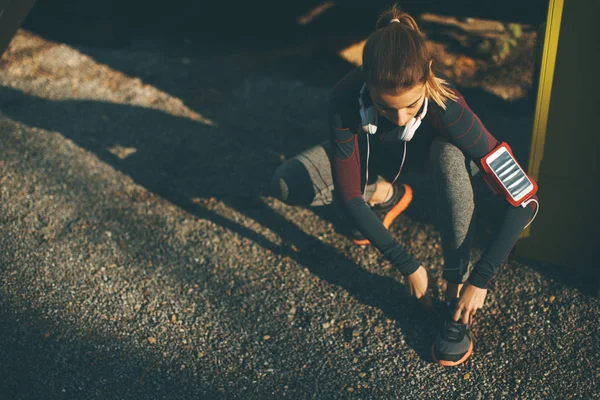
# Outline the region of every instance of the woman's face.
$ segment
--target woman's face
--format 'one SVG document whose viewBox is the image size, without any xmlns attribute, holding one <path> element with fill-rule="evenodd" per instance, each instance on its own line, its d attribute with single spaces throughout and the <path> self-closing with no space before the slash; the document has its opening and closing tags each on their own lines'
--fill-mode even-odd
<svg viewBox="0 0 600 400">
<path fill-rule="evenodd" d="M 375 87 L 369 87 L 369 92 L 374 106 L 380 114 L 393 123 L 399 126 L 404 126 L 414 117 L 420 109 L 424 101 L 425 95 L 425 84 L 418 84 L 410 89 L 393 94 L 388 91 L 383 91 Z"/>
</svg>

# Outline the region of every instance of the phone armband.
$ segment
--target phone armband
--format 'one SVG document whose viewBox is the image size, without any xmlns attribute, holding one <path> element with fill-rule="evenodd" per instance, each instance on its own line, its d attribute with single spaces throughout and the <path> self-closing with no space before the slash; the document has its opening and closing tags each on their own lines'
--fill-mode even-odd
<svg viewBox="0 0 600 400">
<path fill-rule="evenodd" d="M 503 142 L 498 145 L 495 149 L 481 159 L 481 164 L 484 171 L 484 179 L 497 195 L 502 195 L 514 206 L 518 206 L 531 197 L 537 192 L 538 186 L 536 182 L 527 175 L 515 158 L 509 145 Z"/>
</svg>

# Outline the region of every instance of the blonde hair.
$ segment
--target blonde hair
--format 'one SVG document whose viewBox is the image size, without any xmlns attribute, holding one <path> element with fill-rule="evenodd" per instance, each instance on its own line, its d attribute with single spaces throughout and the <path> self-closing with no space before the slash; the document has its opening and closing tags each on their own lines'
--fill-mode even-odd
<svg viewBox="0 0 600 400">
<path fill-rule="evenodd" d="M 420 29 L 412 16 L 402 11 L 395 4 L 387 10 L 381 13 L 376 23 L 374 32 L 369 36 L 363 50 L 363 63 L 362 67 L 365 74 L 367 84 L 394 93 L 410 89 L 418 84 L 425 84 L 426 96 L 443 109 L 446 109 L 446 103 L 448 99 L 457 100 L 457 97 L 446 80 L 436 77 L 430 66 L 431 58 Z"/>
<path fill-rule="evenodd" d="M 458 98 L 454 91 L 450 88 L 448 82 L 444 79 L 435 76 L 435 75 L 431 69 L 427 76 L 427 79 L 425 83 L 425 96 L 433 101 L 444 110 L 446 109 L 446 101 L 449 99 L 456 101 Z"/>
</svg>

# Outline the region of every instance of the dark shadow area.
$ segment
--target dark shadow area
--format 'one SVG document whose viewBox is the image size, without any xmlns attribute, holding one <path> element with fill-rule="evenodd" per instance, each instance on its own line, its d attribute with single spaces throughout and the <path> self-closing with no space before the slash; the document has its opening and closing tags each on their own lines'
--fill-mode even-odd
<svg viewBox="0 0 600 400">
<path fill-rule="evenodd" d="M 600 288 L 598 285 L 598 276 L 597 265 L 594 270 L 597 260 L 590 260 L 588 266 L 567 266 L 523 258 L 519 260 L 540 274 L 546 276 L 552 283 L 556 282 L 558 285 L 572 287 L 591 297 L 598 297 L 600 294 Z"/>
<path fill-rule="evenodd" d="M 478 18 L 482 19 L 495 20 L 508 23 L 519 23 L 531 25 L 538 25 L 546 20 L 548 4 L 548 0 L 532 0 L 528 1 L 510 0 L 501 3 L 497 2 L 470 0 L 455 0 L 451 1 L 437 0 L 406 0 L 397 2 L 411 13 L 420 13 L 425 12 L 457 17 L 458 18 Z"/>
<path fill-rule="evenodd" d="M 351 65 L 337 55 L 338 51 L 362 40 L 371 32 L 380 9 L 373 7 L 360 8 L 339 6 L 328 8 L 305 24 L 300 24 L 298 20 L 308 16 L 314 8 L 322 4 L 319 0 L 283 3 L 273 1 L 228 3 L 177 1 L 166 6 L 159 2 L 142 3 L 138 1 L 110 2 L 92 5 L 66 0 L 39 0 L 23 24 L 23 28 L 50 40 L 65 43 L 119 71 L 138 77 L 183 100 L 186 104 L 193 103 L 193 96 L 176 85 L 165 86 L 153 82 L 153 77 L 132 69 L 132 65 L 118 60 L 105 58 L 104 53 L 94 50 L 100 48 L 125 49 L 144 41 L 169 42 L 159 50 L 167 57 L 205 58 L 207 51 L 213 56 L 240 54 L 246 59 L 250 58 L 266 73 L 306 81 L 322 86 L 331 86 L 339 76 L 339 71 L 351 69 Z M 320 65 L 319 73 L 315 74 L 315 65 Z"/>
<path fill-rule="evenodd" d="M 489 131 L 493 135 L 500 141 L 505 141 L 509 143 L 518 161 L 525 167 L 528 165 L 531 142 L 531 133 L 533 130 L 533 122 L 534 110 L 531 99 L 526 97 L 513 101 L 508 101 L 483 89 L 470 87 L 468 88 L 458 87 L 470 108 L 475 112 Z"/>
<path fill-rule="evenodd" d="M 76 45 L 111 47 L 128 46 L 132 40 L 139 38 L 162 40 L 171 40 L 185 37 L 213 42 L 216 48 L 225 43 L 232 48 L 288 46 L 310 39 L 308 36 L 318 34 L 324 37 L 343 27 L 342 34 L 365 34 L 371 29 L 380 8 L 374 5 L 360 8 L 339 6 L 321 8 L 323 2 L 316 0 L 293 1 L 285 4 L 273 0 L 252 2 L 199 2 L 180 0 L 168 3 L 152 1 L 146 2 L 135 0 L 118 1 L 114 0 L 93 4 L 85 4 L 72 0 L 38 0 L 36 6 L 30 13 L 23 27 L 49 39 Z"/>
<path fill-rule="evenodd" d="M 25 27 L 49 39 L 73 44 L 102 45 L 111 46 L 127 44 L 131 38 L 140 35 L 152 35 L 156 38 L 173 38 L 191 34 L 211 40 L 232 40 L 241 45 L 246 40 L 291 44 L 290 40 L 306 40 L 306 34 L 317 33 L 325 37 L 335 32 L 347 35 L 355 34 L 362 35 L 371 31 L 380 12 L 394 2 L 379 0 L 367 3 L 351 0 L 328 2 L 313 0 L 294 1 L 285 3 L 269 0 L 249 2 L 197 2 L 189 0 L 178 0 L 167 3 L 155 1 L 127 0 L 122 1 L 112 0 L 99 3 L 84 3 L 73 0 L 38 0 L 25 23 Z M 474 0 L 402 0 L 397 2 L 404 10 L 414 14 L 426 12 L 452 16 L 460 18 L 478 18 L 535 25 L 545 22 L 548 0 L 521 1 L 517 0 L 508 0 L 501 3 L 485 2 Z"/>
<path fill-rule="evenodd" d="M 2 332 L 0 343 L 0 395 L 1 399 L 24 400 L 37 398 L 54 399 L 157 399 L 161 398 L 184 399 L 190 398 L 207 399 L 227 398 L 225 392 L 210 384 L 202 385 L 199 379 L 191 374 L 170 375 L 166 380 L 166 372 L 175 368 L 156 355 L 141 349 L 129 349 L 117 342 L 118 338 L 90 333 L 83 341 L 67 326 L 35 310 L 29 310 L 24 306 L 16 311 L 0 299 L 0 328 Z"/>
<path fill-rule="evenodd" d="M 469 0 L 455 0 L 451 1 L 437 0 L 402 0 L 398 3 L 408 10 L 413 13 L 427 12 L 450 16 L 454 16 L 460 18 L 478 18 L 482 19 L 495 20 L 508 23 L 519 23 L 532 25 L 536 25 L 545 21 L 547 16 L 548 0 L 532 0 L 528 1 L 510 0 L 502 3 L 485 1 Z"/>
</svg>

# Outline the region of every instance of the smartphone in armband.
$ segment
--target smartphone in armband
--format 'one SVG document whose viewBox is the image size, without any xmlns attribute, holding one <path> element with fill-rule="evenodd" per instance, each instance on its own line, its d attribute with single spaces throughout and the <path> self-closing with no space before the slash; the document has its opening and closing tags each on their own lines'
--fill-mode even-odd
<svg viewBox="0 0 600 400">
<path fill-rule="evenodd" d="M 502 143 L 480 161 L 485 172 L 484 177 L 485 180 L 496 194 L 503 194 L 509 203 L 515 206 L 519 206 L 537 192 L 538 187 L 535 181 L 528 176 L 516 160 L 508 144 Z"/>
</svg>

